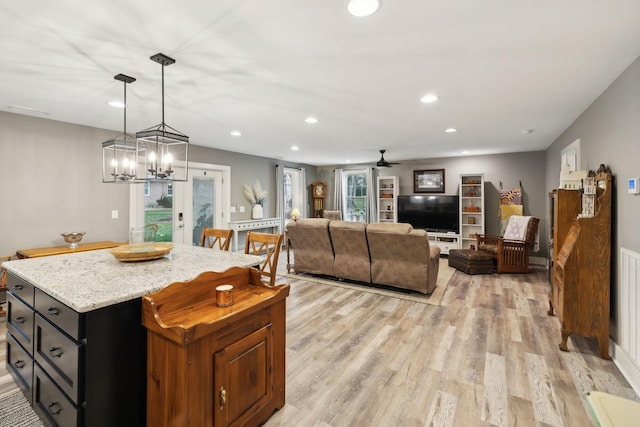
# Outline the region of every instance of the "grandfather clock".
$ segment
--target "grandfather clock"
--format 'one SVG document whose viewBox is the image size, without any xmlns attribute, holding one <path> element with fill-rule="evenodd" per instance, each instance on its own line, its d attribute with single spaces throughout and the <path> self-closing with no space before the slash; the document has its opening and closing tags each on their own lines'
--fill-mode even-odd
<svg viewBox="0 0 640 427">
<path fill-rule="evenodd" d="M 321 218 L 323 215 L 324 206 L 326 194 L 326 183 L 322 181 L 317 181 L 312 184 L 312 191 L 314 210 L 314 217 Z"/>
</svg>

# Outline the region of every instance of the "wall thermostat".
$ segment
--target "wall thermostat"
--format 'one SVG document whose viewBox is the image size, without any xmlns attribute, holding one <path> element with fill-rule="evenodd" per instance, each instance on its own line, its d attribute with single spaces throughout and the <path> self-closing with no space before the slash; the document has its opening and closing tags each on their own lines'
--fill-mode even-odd
<svg viewBox="0 0 640 427">
<path fill-rule="evenodd" d="M 632 178 L 628 180 L 628 192 L 631 194 L 638 194 L 640 193 L 640 189 L 638 187 L 638 183 L 639 179 L 637 178 Z"/>
</svg>

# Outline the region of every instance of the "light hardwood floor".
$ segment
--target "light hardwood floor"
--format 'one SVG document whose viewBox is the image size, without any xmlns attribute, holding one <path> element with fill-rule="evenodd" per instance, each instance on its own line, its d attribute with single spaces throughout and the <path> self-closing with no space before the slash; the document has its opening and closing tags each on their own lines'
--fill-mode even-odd
<svg viewBox="0 0 640 427">
<path fill-rule="evenodd" d="M 596 342 L 572 336 L 568 354 L 559 350 L 560 335 L 558 318 L 547 316 L 548 300 L 547 270 L 538 267 L 529 275 L 468 275 L 458 272 L 453 275 L 440 306 L 434 306 L 308 282 L 282 276 L 276 283 L 291 283 L 291 294 L 287 301 L 287 382 L 286 405 L 266 422 L 265 427 L 286 426 L 332 427 L 347 426 L 593 426 L 584 397 L 587 391 L 598 390 L 635 400 L 639 399 L 612 362 L 599 359 Z M 4 332 L 0 339 L 0 394 L 16 387 L 5 371 Z"/>
</svg>

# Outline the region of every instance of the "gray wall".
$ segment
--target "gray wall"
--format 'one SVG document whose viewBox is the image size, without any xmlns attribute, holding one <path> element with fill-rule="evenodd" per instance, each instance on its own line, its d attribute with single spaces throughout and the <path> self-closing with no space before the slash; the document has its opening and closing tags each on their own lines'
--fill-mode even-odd
<svg viewBox="0 0 640 427">
<path fill-rule="evenodd" d="M 612 304 L 612 337 L 618 342 L 616 334 L 617 309 L 621 292 L 619 257 L 621 247 L 640 254 L 640 225 L 636 221 L 640 214 L 640 195 L 632 195 L 627 193 L 627 179 L 640 177 L 640 57 L 613 82 L 610 87 L 546 150 L 546 187 L 548 191 L 558 186 L 560 170 L 560 154 L 562 149 L 579 138 L 581 142 L 581 169 L 596 170 L 601 163 L 609 166 L 614 176 L 613 208 L 612 217 Z"/>
<path fill-rule="evenodd" d="M 102 184 L 102 160 L 101 143 L 120 133 L 105 130 L 12 113 L 0 112 L 0 175 L 2 202 L 0 213 L 0 255 L 10 255 L 21 249 L 61 245 L 65 244 L 59 233 L 67 231 L 86 231 L 84 242 L 107 240 L 124 242 L 128 240 L 129 216 L 129 185 Z M 247 208 L 245 212 L 231 215 L 231 219 L 250 219 L 251 208 L 242 193 L 242 184 L 253 184 L 257 178 L 269 193 L 264 215 L 276 216 L 275 168 L 276 160 L 206 148 L 191 144 L 190 161 L 231 166 L 231 205 L 243 204 Z M 315 180 L 315 167 L 306 166 L 308 182 Z M 111 219 L 111 210 L 119 210 L 119 219 Z M 279 161 L 284 165 L 294 167 L 305 166 Z"/>
<path fill-rule="evenodd" d="M 0 112 L 0 181 L 2 185 L 2 208 L 0 212 L 0 225 L 1 229 L 0 254 L 9 255 L 20 249 L 65 244 L 59 233 L 67 231 L 86 231 L 85 241 L 115 240 L 127 241 L 129 194 L 127 186 L 102 184 L 102 163 L 101 142 L 113 137 L 118 133 L 104 130 L 27 116 Z M 119 210 L 120 219 L 111 220 L 111 211 L 115 209 Z"/>
<path fill-rule="evenodd" d="M 546 257 L 548 253 L 547 237 L 548 233 L 548 210 L 546 206 L 547 193 L 545 189 L 545 153 L 541 151 L 531 152 L 476 156 L 470 156 L 403 161 L 393 167 L 378 169 L 378 175 L 399 176 L 400 195 L 413 195 L 414 170 L 433 169 L 445 169 L 445 194 L 458 195 L 459 174 L 483 173 L 485 180 L 485 203 L 486 215 L 485 220 L 486 234 L 499 234 L 500 229 L 498 212 L 499 208 L 499 189 L 521 187 L 523 192 L 524 215 L 532 215 L 541 218 L 540 233 L 540 251 L 532 255 L 538 257 Z M 327 202 L 330 207 L 333 203 L 333 171 L 335 167 L 352 168 L 372 167 L 374 164 L 327 167 L 318 168 L 318 175 L 329 184 L 329 198 Z"/>
<path fill-rule="evenodd" d="M 208 148 L 195 145 L 191 145 L 189 154 L 191 162 L 196 162 L 231 166 L 231 206 L 244 205 L 245 213 L 236 212 L 231 214 L 231 220 L 240 220 L 251 219 L 251 204 L 243 195 L 243 184 L 252 186 L 257 179 L 267 192 L 267 201 L 264 207 L 264 217 L 276 217 L 276 178 L 275 165 L 296 168 L 301 167 L 305 168 L 308 191 L 310 195 L 310 185 L 316 178 L 316 167 L 308 165 L 287 162 L 279 160 Z"/>
</svg>

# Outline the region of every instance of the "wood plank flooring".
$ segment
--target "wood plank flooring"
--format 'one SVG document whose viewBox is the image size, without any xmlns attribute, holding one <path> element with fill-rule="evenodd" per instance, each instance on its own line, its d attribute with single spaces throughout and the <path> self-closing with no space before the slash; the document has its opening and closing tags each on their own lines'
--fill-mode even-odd
<svg viewBox="0 0 640 427">
<path fill-rule="evenodd" d="M 284 278 L 277 283 L 288 281 L 291 285 L 287 316 L 287 404 L 267 421 L 266 427 L 301 425 L 331 427 L 364 426 L 595 426 L 586 405 L 585 392 L 598 390 L 635 400 L 639 399 L 613 363 L 599 359 L 596 341 L 572 336 L 569 354 L 557 349 L 561 339 L 558 318 L 548 316 L 548 271 L 535 267 L 530 275 L 469 275 L 459 272 L 454 273 L 440 306 L 433 306 Z"/>
<path fill-rule="evenodd" d="M 286 405 L 265 423 L 265 427 L 286 426 L 332 427 L 353 426 L 594 426 L 584 398 L 586 391 L 597 390 L 636 400 L 640 400 L 612 362 L 600 359 L 595 341 L 572 336 L 569 342 L 570 353 L 561 352 L 557 347 L 561 339 L 558 318 L 547 316 L 548 300 L 547 270 L 535 267 L 530 275 L 470 275 L 459 272 L 453 274 L 440 307 L 282 277 L 276 283 L 290 282 L 291 294 L 287 301 L 287 380 Z M 0 395 L 16 387 L 5 369 L 4 316 L 0 328 Z"/>
</svg>

